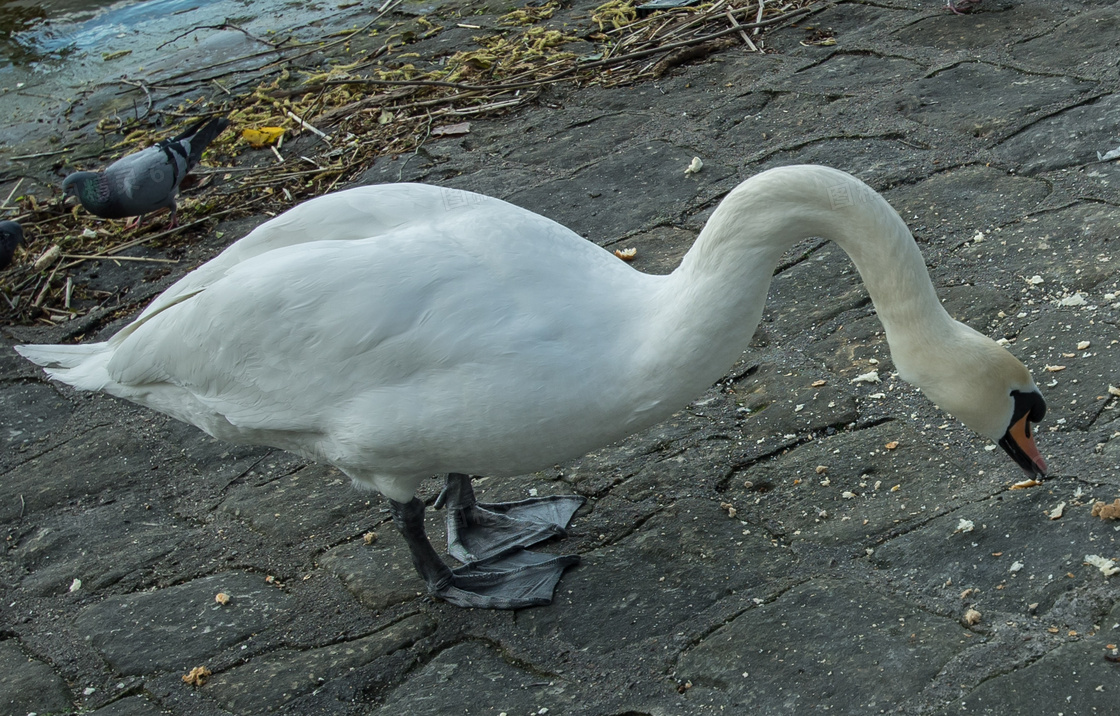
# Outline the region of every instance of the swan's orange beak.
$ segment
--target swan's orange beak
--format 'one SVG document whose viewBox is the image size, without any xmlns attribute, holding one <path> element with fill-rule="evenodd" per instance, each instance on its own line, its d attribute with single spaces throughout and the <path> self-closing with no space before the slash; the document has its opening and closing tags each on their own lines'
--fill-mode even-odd
<svg viewBox="0 0 1120 716">
<path fill-rule="evenodd" d="M 1040 454 L 1031 432 L 1030 415 L 1026 414 L 1011 425 L 999 443 L 1018 465 L 1033 476 L 1044 477 L 1047 470 L 1046 463 Z"/>
</svg>

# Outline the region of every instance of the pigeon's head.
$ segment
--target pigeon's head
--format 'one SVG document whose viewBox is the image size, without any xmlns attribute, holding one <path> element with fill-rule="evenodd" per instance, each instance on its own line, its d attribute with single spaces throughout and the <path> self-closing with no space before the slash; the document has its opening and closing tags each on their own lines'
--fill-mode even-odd
<svg viewBox="0 0 1120 716">
<path fill-rule="evenodd" d="M 68 197 L 73 197 L 77 198 L 83 184 L 87 179 L 88 172 L 77 172 L 69 175 L 65 178 L 61 186 L 63 194 Z"/>
<path fill-rule="evenodd" d="M 10 263 L 16 249 L 24 240 L 23 231 L 21 225 L 13 221 L 0 221 L 0 269 L 6 268 Z"/>
<path fill-rule="evenodd" d="M 69 197 L 74 197 L 84 206 L 93 213 L 97 213 L 96 209 L 105 205 L 109 197 L 103 175 L 96 172 L 75 172 L 66 177 L 62 184 L 62 189 L 64 196 L 64 201 Z"/>
</svg>

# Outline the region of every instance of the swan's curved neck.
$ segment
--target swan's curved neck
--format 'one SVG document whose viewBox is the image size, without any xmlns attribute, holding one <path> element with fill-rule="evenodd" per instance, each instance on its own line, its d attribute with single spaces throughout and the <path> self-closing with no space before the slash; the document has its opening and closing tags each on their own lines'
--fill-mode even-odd
<svg viewBox="0 0 1120 716">
<path fill-rule="evenodd" d="M 959 325 L 943 310 L 929 278 L 923 258 L 904 222 L 885 200 L 859 180 L 843 172 L 822 167 L 784 167 L 759 174 L 735 188 L 717 208 L 694 245 L 665 286 L 669 295 L 662 296 L 664 328 L 684 360 L 712 363 L 707 373 L 715 381 L 746 347 L 760 319 L 772 273 L 783 252 L 798 241 L 812 236 L 834 240 L 852 259 L 866 285 L 887 334 L 896 367 L 904 378 L 921 385 L 920 367 L 928 362 L 930 355 Z"/>
</svg>

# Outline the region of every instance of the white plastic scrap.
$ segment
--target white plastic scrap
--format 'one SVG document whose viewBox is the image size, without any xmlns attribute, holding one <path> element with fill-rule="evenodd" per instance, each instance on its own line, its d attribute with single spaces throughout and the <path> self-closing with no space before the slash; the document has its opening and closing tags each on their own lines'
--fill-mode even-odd
<svg viewBox="0 0 1120 716">
<path fill-rule="evenodd" d="M 973 521 L 961 518 L 956 529 L 953 533 L 968 533 L 974 530 L 974 523 Z"/>
<path fill-rule="evenodd" d="M 1062 501 L 1052 510 L 1047 513 L 1050 520 L 1056 520 L 1062 517 L 1062 515 L 1067 503 L 1064 501 Z"/>
<path fill-rule="evenodd" d="M 1098 161 L 1110 161 L 1114 159 L 1120 159 L 1120 146 L 1103 154 L 1098 151 L 1097 153 Z"/>
<path fill-rule="evenodd" d="M 1095 566 L 1107 577 L 1108 577 L 1120 572 L 1120 568 L 1116 567 L 1114 561 L 1097 555 L 1086 555 L 1084 559 L 1085 563 Z"/>
<path fill-rule="evenodd" d="M 1010 566 L 1009 571 L 1013 573 L 1020 571 L 1025 566 L 1021 561 L 1016 561 Z"/>
<path fill-rule="evenodd" d="M 702 169 L 704 165 L 702 161 L 699 157 L 693 157 L 688 167 L 686 168 L 685 173 L 686 175 L 699 173 Z"/>
</svg>

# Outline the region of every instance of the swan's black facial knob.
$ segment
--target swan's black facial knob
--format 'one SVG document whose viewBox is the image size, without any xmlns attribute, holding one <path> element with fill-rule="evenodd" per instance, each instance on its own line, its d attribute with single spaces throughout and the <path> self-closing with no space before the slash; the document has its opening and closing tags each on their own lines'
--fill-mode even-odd
<svg viewBox="0 0 1120 716">
<path fill-rule="evenodd" d="M 1031 429 L 1031 424 L 1042 421 L 1046 411 L 1046 405 L 1042 396 L 1036 391 L 1025 392 L 1014 390 L 1010 393 L 1014 401 L 1014 408 L 1010 423 L 1003 437 L 999 440 L 999 444 L 1019 466 L 1032 476 L 1042 477 L 1046 475 L 1047 467 L 1036 446 Z"/>
</svg>

